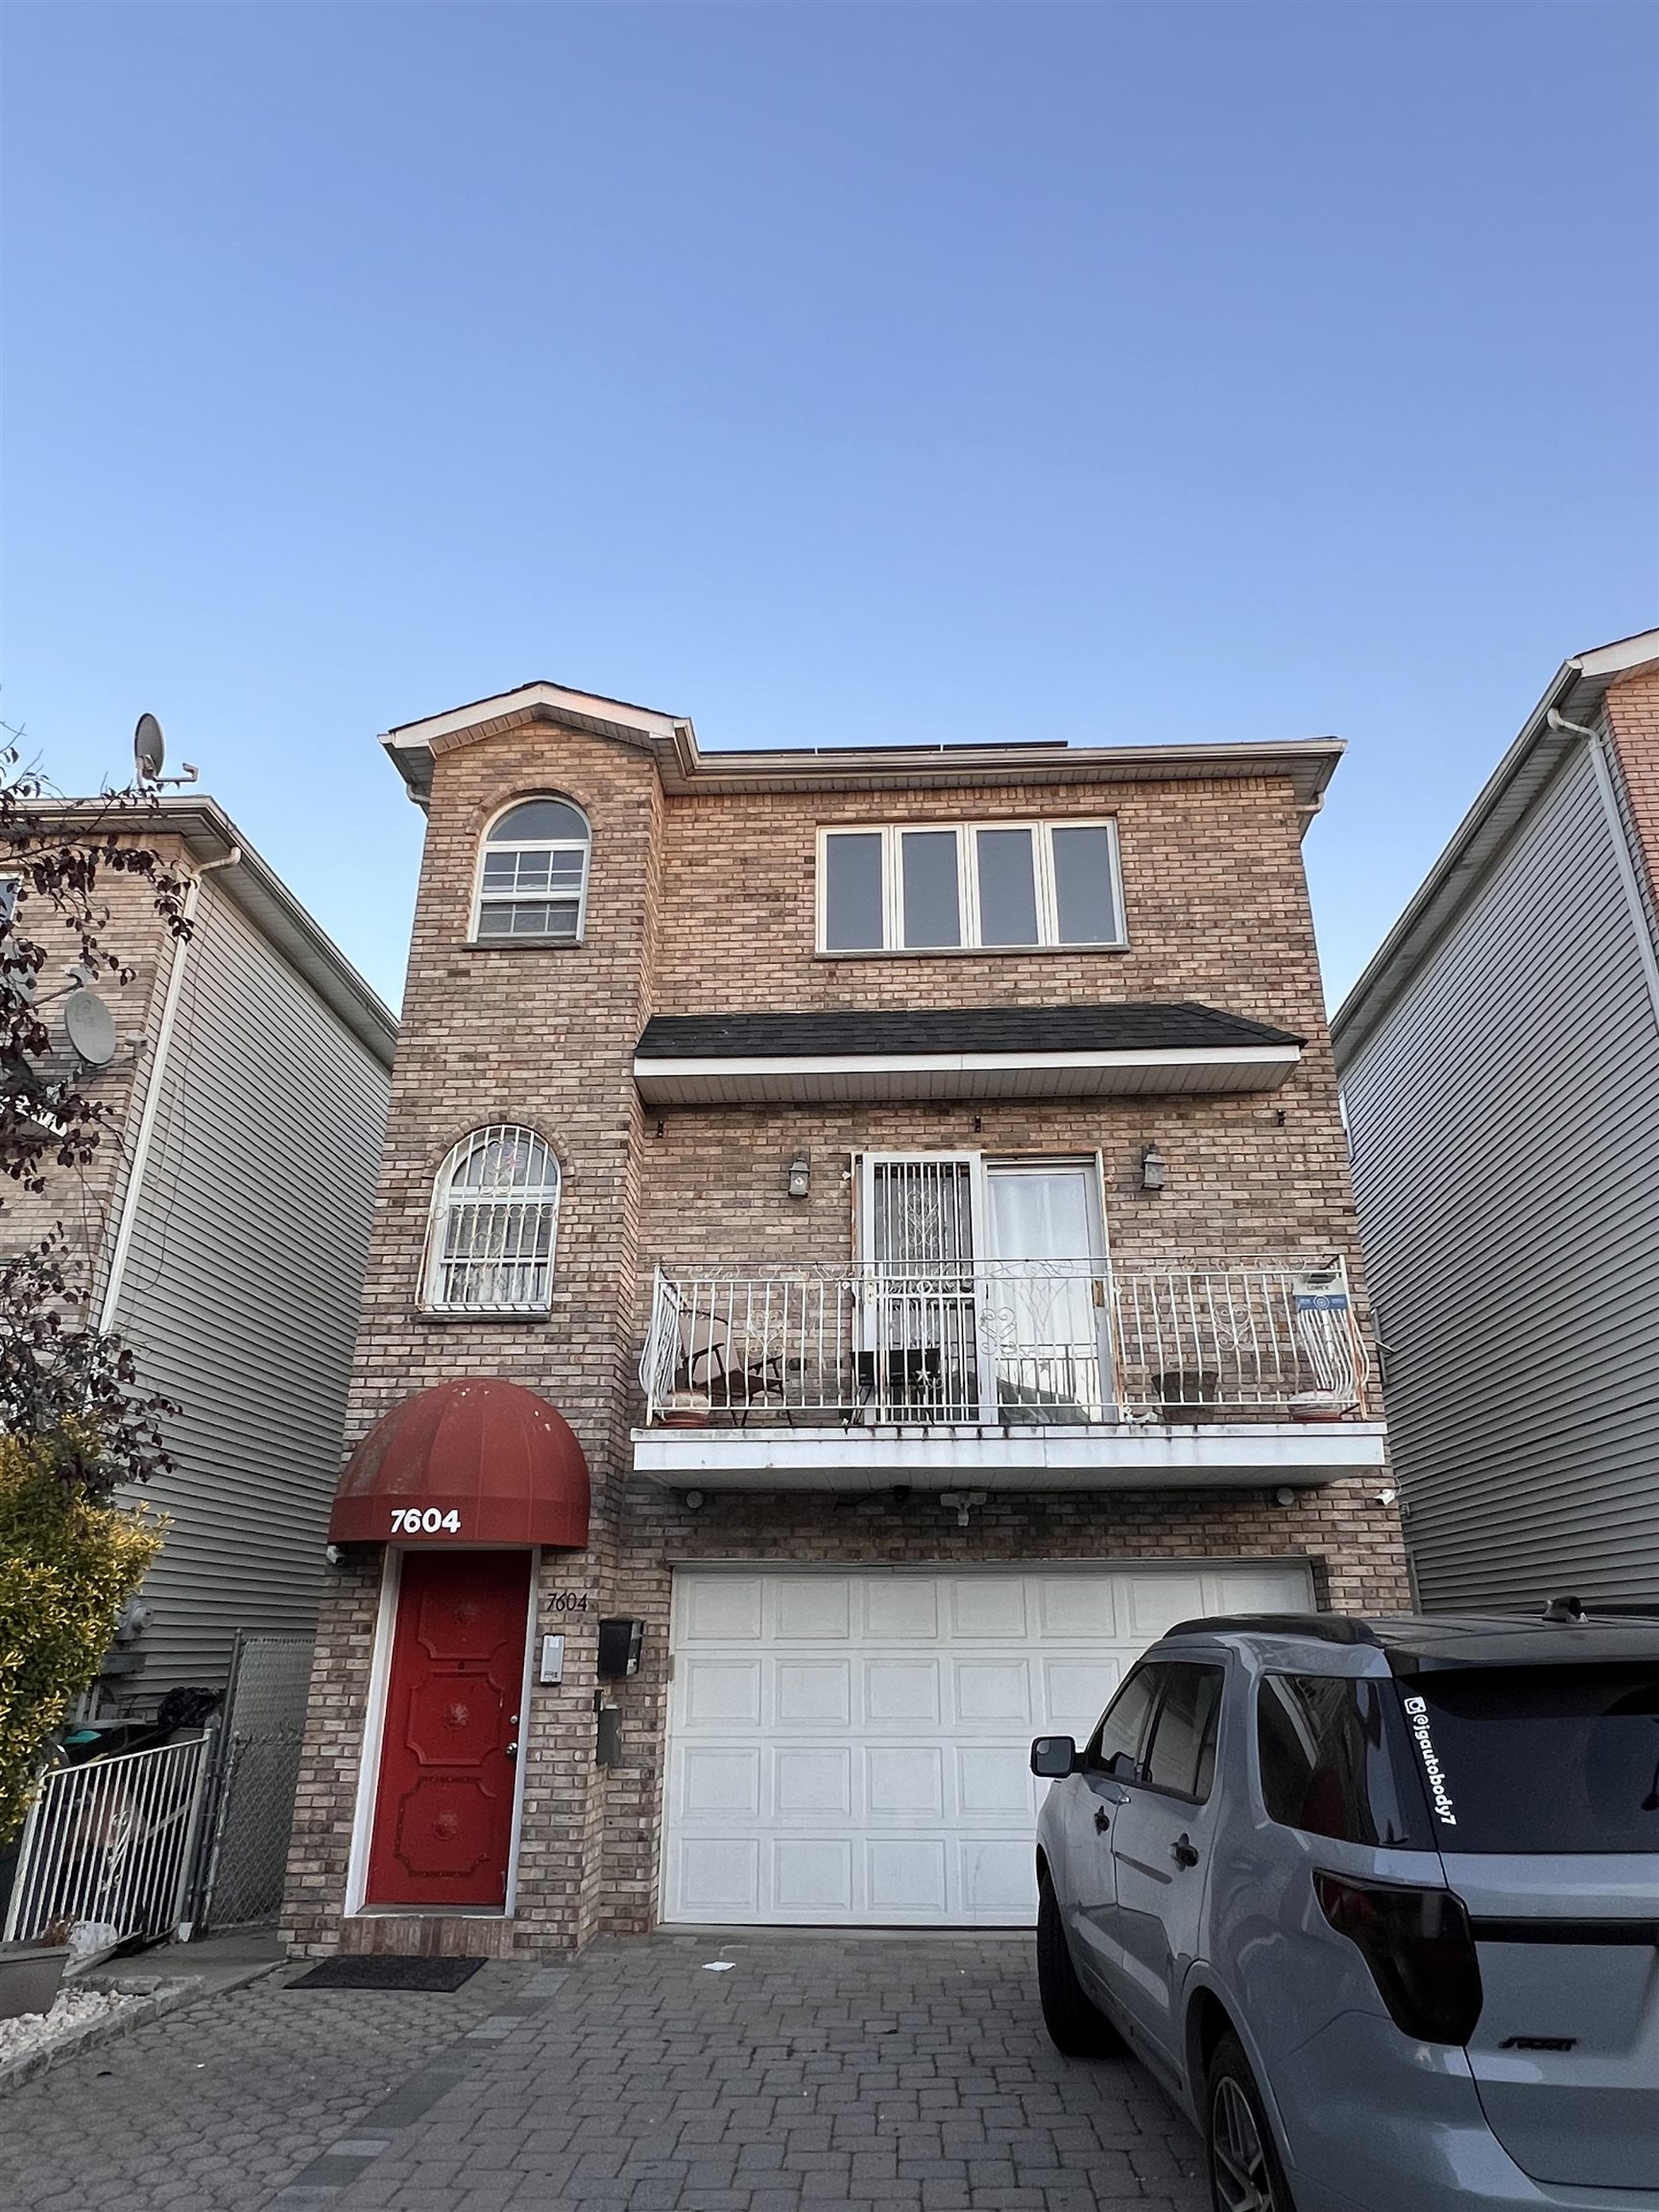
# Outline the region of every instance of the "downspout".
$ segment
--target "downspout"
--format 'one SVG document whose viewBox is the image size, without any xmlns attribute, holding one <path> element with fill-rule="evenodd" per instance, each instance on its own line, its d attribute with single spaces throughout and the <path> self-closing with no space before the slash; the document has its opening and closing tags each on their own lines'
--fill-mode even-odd
<svg viewBox="0 0 1659 2212">
<path fill-rule="evenodd" d="M 189 935 L 177 938 L 142 1109 L 135 1139 L 98 1321 L 100 1334 L 110 1330 L 123 1281 L 136 1221 L 137 1203 L 157 1118 L 167 1059 L 176 1022 L 190 947 Z M 195 923 L 203 876 L 237 864 L 243 856 L 235 845 L 222 858 L 200 863 L 186 890 L 181 919 L 186 926 Z"/>
<path fill-rule="evenodd" d="M 1546 715 L 1550 729 L 1586 739 L 1599 791 L 1613 837 L 1616 865 L 1637 942 L 1639 954 L 1655 1019 L 1659 1022 L 1659 953 L 1655 948 L 1648 913 L 1631 853 L 1623 815 L 1608 759 L 1606 742 L 1603 733 L 1571 721 L 1551 708 Z"/>
</svg>

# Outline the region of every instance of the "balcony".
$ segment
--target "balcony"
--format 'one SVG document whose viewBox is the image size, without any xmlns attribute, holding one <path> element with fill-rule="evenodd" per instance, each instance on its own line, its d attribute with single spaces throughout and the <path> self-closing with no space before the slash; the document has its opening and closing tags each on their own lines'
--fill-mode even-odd
<svg viewBox="0 0 1659 2212">
<path fill-rule="evenodd" d="M 640 1375 L 646 1426 L 636 1434 L 636 1467 L 680 1487 L 949 1488 L 973 1477 L 1004 1488 L 1130 1487 L 1163 1479 L 1231 1486 L 1316 1482 L 1382 1463 L 1382 1426 L 1369 1417 L 1367 1365 L 1341 1261 L 1151 1268 L 1048 1260 L 785 1270 L 768 1274 L 658 1275 Z"/>
</svg>

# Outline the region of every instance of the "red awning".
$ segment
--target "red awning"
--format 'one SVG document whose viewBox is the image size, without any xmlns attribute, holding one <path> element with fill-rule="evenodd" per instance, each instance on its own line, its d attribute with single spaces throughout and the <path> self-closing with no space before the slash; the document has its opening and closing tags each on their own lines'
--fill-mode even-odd
<svg viewBox="0 0 1659 2212">
<path fill-rule="evenodd" d="M 343 1543 L 505 1544 L 585 1550 L 589 1536 L 589 1477 L 581 1444 L 555 1407 L 523 1385 L 493 1378 L 446 1382 L 415 1394 L 394 1407 L 357 1446 L 340 1479 L 329 1527 L 330 1540 Z"/>
</svg>

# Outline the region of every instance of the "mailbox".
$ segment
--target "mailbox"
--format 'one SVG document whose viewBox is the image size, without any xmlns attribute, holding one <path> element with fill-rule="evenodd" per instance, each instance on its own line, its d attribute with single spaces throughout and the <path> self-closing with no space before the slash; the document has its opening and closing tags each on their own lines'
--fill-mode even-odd
<svg viewBox="0 0 1659 2212">
<path fill-rule="evenodd" d="M 635 1675 L 638 1671 L 644 1623 L 639 1619 L 611 1618 L 600 1620 L 598 1626 L 597 1671 L 600 1678 L 617 1678 Z"/>
</svg>

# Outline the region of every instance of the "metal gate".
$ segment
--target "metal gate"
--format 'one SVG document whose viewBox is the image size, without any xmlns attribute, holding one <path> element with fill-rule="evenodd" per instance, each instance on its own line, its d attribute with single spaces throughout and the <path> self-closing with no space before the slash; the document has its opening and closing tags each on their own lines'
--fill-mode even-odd
<svg viewBox="0 0 1659 2212">
<path fill-rule="evenodd" d="M 158 1941 L 177 1929 L 183 1914 L 210 1754 L 208 1738 L 198 1737 L 57 1769 L 46 1775 L 30 1808 L 20 1843 L 17 1866 L 4 1927 L 5 1941 L 36 1942 L 83 1922 L 109 1929 L 115 1937 Z"/>
<path fill-rule="evenodd" d="M 194 1934 L 275 1919 L 282 1900 L 285 1865 L 292 1824 L 314 1640 L 310 1636 L 238 1634 L 234 1646 L 211 1786 Z"/>
</svg>

